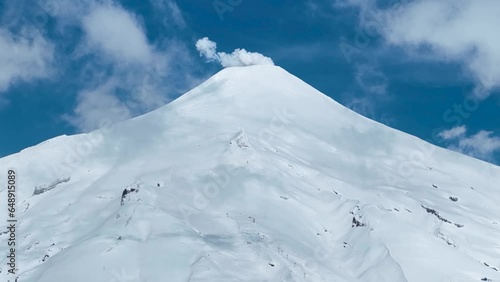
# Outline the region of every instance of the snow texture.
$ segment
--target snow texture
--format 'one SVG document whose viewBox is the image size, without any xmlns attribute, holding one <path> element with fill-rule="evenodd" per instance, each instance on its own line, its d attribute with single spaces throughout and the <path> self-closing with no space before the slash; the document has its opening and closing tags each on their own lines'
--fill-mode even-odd
<svg viewBox="0 0 500 282">
<path fill-rule="evenodd" d="M 173 102 L 153 112 L 88 134 L 58 137 L 0 160 L 0 168 L 15 168 L 19 172 L 17 250 L 20 282 L 80 282 L 249 281 L 316 281 L 335 282 L 370 281 L 377 282 L 500 281 L 500 191 L 500 167 L 441 148 L 363 117 L 342 106 L 279 67 L 267 65 L 227 68 Z M 0 232 L 1 254 L 5 254 L 7 233 Z M 5 275 L 7 258 L 0 256 L 1 275 Z M 0 213 L 0 231 L 6 230 L 5 213 Z M 1 185 L 0 203 L 6 203 L 6 187 Z M 35 187 L 53 188 L 33 195 Z"/>
</svg>

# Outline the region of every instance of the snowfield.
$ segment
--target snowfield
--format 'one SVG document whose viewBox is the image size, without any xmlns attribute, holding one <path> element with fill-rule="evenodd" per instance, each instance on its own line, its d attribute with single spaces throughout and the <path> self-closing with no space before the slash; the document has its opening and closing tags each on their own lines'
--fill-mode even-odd
<svg viewBox="0 0 500 282">
<path fill-rule="evenodd" d="M 17 255 L 19 282 L 87 282 L 276 281 L 377 282 L 500 281 L 500 167 L 441 148 L 363 117 L 344 107 L 279 67 L 273 66 L 250 66 L 225 69 L 168 105 L 142 116 L 87 134 L 57 137 L 0 160 L 2 179 L 0 204 L 7 207 L 6 168 L 14 168 L 18 175 L 17 206 Z M 1 212 L 0 223 L 1 277 L 14 278 L 7 273 L 6 213 Z"/>
</svg>

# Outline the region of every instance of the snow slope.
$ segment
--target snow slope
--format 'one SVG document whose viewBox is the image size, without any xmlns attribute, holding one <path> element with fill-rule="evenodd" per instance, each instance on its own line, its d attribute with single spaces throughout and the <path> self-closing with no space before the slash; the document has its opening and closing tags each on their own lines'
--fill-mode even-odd
<svg viewBox="0 0 500 282">
<path fill-rule="evenodd" d="M 89 134 L 58 137 L 0 160 L 1 169 L 15 168 L 19 175 L 17 252 L 21 282 L 224 281 L 408 281 L 415 282 L 500 280 L 500 168 L 438 147 L 365 118 L 342 106 L 279 67 L 271 66 L 252 66 L 225 69 L 173 102 L 153 112 Z M 0 234 L 0 251 L 5 254 L 7 234 Z M 6 186 L 1 185 L 0 202 L 6 203 Z M 4 255 L 0 257 L 2 276 L 6 271 L 6 259 Z M 122 190 L 138 189 L 126 195 L 121 206 Z M 5 216 L 1 213 L 0 230 L 5 230 Z"/>
</svg>

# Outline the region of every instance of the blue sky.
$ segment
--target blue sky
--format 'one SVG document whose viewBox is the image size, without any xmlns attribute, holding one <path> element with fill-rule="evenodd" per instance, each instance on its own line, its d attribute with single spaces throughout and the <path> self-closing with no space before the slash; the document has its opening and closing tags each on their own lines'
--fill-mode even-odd
<svg viewBox="0 0 500 282">
<path fill-rule="evenodd" d="M 221 69 L 221 65 L 201 57 L 195 45 L 199 39 L 206 37 L 217 43 L 217 50 L 231 54 L 237 47 L 272 58 L 275 63 L 346 106 L 368 117 L 441 146 L 446 147 L 498 164 L 500 160 L 500 42 L 494 35 L 500 22 L 493 11 L 500 9 L 499 1 L 465 1 L 396 0 L 392 1 L 356 0 L 257 1 L 241 0 L 185 0 L 105 1 L 89 0 L 11 1 L 1 0 L 0 5 L 0 133 L 0 156 L 11 154 L 55 136 L 89 131 L 99 127 L 98 121 L 104 118 L 116 121 L 136 116 L 166 104 Z"/>
</svg>

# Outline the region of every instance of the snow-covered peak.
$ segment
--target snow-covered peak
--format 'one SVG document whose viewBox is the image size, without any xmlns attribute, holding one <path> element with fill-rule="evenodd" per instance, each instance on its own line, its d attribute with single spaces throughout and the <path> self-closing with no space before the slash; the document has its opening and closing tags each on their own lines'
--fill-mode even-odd
<svg viewBox="0 0 500 282">
<path fill-rule="evenodd" d="M 151 113 L 90 133 L 53 139 L 0 160 L 0 167 L 12 167 L 19 173 L 17 250 L 21 282 L 104 281 L 365 281 L 475 281 L 500 279 L 500 247 L 497 239 L 500 235 L 500 194 L 498 188 L 500 169 L 496 166 L 443 149 L 363 117 L 342 106 L 279 67 L 259 64 L 255 66 L 227 68 L 173 102 Z M 1 276 L 7 269 L 6 258 L 0 260 Z M 0 186 L 0 202 L 5 203 L 6 191 Z M 5 218 L 1 217 L 0 228 L 5 231 Z M 7 233 L 0 233 L 0 241 L 4 242 Z"/>
</svg>

